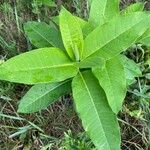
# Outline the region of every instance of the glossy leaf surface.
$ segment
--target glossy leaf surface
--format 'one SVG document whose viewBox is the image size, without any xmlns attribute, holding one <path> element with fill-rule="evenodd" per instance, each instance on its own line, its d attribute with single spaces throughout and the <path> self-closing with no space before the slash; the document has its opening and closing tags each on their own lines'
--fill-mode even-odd
<svg viewBox="0 0 150 150">
<path fill-rule="evenodd" d="M 85 130 L 88 134 L 98 150 L 120 150 L 120 139 L 119 126 L 117 122 L 117 119 L 115 115 L 110 108 L 107 101 L 105 94 L 103 90 L 100 86 L 97 79 L 94 76 L 90 71 L 85 71 L 85 72 L 78 74 L 73 80 L 72 86 L 75 105 L 80 118 L 82 119 L 82 123 Z"/>
<path fill-rule="evenodd" d="M 108 21 L 110 18 L 111 20 L 113 16 L 114 17 L 119 14 L 119 0 L 93 0 L 91 3 L 90 14 L 89 19 L 90 23 L 91 23 L 95 26 L 101 25 Z"/>
<path fill-rule="evenodd" d="M 114 58 L 107 61 L 105 67 L 101 68 L 93 68 L 93 72 L 95 76 L 96 76 L 99 81 L 100 84 L 104 90 L 106 94 L 108 101 L 109 104 L 114 113 L 116 113 L 116 114 L 121 110 L 123 101 L 125 97 L 126 93 L 126 78 L 124 68 L 120 59 L 118 56 Z"/>
<path fill-rule="evenodd" d="M 0 66 L 0 79 L 9 81 L 14 82 L 29 84 L 45 83 L 50 82 L 57 82 L 62 81 L 68 78 L 70 78 L 76 75 L 78 71 L 78 69 L 73 62 L 71 62 L 69 58 L 66 56 L 64 52 L 56 48 L 41 48 L 43 49 L 34 50 L 20 55 L 12 58 L 7 61 Z"/>
<path fill-rule="evenodd" d="M 32 44 L 38 48 L 49 47 L 53 46 L 56 47 L 63 49 L 64 49 L 64 48 L 61 37 L 60 33 L 56 28 L 52 27 L 51 27 L 47 24 L 43 22 L 38 22 L 30 21 L 26 23 L 25 22 L 24 28 L 25 32 Z"/>
<path fill-rule="evenodd" d="M 19 107 L 18 112 L 25 113 L 31 113 L 36 112 L 47 107 L 47 106 L 51 104 L 55 101 L 61 96 L 62 96 L 67 93 L 69 93 L 71 91 L 71 87 L 70 80 L 68 81 L 69 80 L 58 83 L 52 83 L 42 84 L 38 84 L 32 87 L 22 99 L 19 105 Z"/>
<path fill-rule="evenodd" d="M 81 57 L 83 50 L 83 37 L 82 30 L 79 23 L 78 22 L 74 16 L 64 8 L 61 11 L 59 18 L 60 16 L 60 28 L 61 32 L 64 45 L 68 54 L 72 60 L 76 60 L 79 61 Z"/>
<path fill-rule="evenodd" d="M 140 12 L 131 14 L 125 15 L 123 15 L 116 17 L 110 21 L 110 22 L 98 27 L 91 33 L 87 36 L 85 40 L 84 45 L 83 59 L 84 59 L 93 55 L 96 56 L 103 57 L 101 58 L 109 59 L 120 53 L 125 50 L 129 47 L 134 43 L 135 43 L 138 38 L 141 37 L 144 32 L 148 29 L 150 21 L 150 14 L 148 13 L 143 12 Z"/>
<path fill-rule="evenodd" d="M 123 64 L 125 71 L 126 75 L 126 79 L 127 85 L 130 85 L 135 82 L 135 77 L 138 77 L 142 75 L 142 71 L 141 73 L 139 66 L 132 60 L 123 55 L 121 55 L 120 58 Z"/>
</svg>

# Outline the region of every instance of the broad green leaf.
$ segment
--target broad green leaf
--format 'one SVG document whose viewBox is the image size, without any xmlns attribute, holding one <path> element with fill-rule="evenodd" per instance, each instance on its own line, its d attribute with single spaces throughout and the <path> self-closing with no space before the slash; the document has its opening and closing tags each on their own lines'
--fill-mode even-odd
<svg viewBox="0 0 150 150">
<path fill-rule="evenodd" d="M 68 78 L 70 78 L 76 75 L 78 71 L 78 69 L 75 65 L 75 63 L 71 62 L 69 58 L 64 54 L 64 52 L 56 48 L 42 48 L 40 49 L 34 50 L 17 56 L 10 59 L 4 63 L 0 66 L 0 80 L 6 80 L 11 82 L 15 82 L 29 84 L 34 84 L 52 82 L 57 82 L 62 81 Z"/>
<path fill-rule="evenodd" d="M 79 61 L 82 55 L 83 47 L 83 37 L 82 30 L 79 23 L 78 22 L 73 15 L 64 8 L 61 10 L 60 17 L 60 28 L 62 36 L 63 42 L 67 52 L 71 59 Z"/>
<path fill-rule="evenodd" d="M 88 22 L 82 29 L 82 30 L 84 37 L 84 38 L 94 30 L 95 28 Z"/>
<path fill-rule="evenodd" d="M 90 13 L 89 18 L 89 22 L 93 24 L 95 26 L 101 25 L 103 24 L 113 17 L 119 14 L 119 0 L 93 0 L 91 3 Z"/>
<path fill-rule="evenodd" d="M 84 38 L 85 37 L 91 32 L 94 30 L 94 26 L 93 26 L 88 22 L 76 16 L 75 17 L 75 18 L 79 24 L 82 30 L 83 34 Z"/>
<path fill-rule="evenodd" d="M 126 79 L 127 85 L 130 85 L 135 82 L 135 77 L 138 77 L 142 75 L 142 71 L 141 73 L 139 66 L 132 60 L 123 55 L 120 55 L 120 58 L 124 67 L 126 76 Z"/>
<path fill-rule="evenodd" d="M 76 16 L 74 16 L 76 20 L 79 24 L 81 29 L 82 29 L 83 36 L 85 37 L 91 32 L 94 30 L 94 27 L 88 22 L 83 19 Z"/>
<path fill-rule="evenodd" d="M 81 30 L 82 28 L 83 36 L 85 37 L 91 32 L 93 31 L 94 27 L 88 22 L 83 19 L 80 18 L 76 16 L 74 16 L 76 20 L 80 26 Z M 59 25 L 59 16 L 54 16 L 56 17 L 52 17 L 51 20 L 57 25 Z"/>
<path fill-rule="evenodd" d="M 116 114 L 121 110 L 123 101 L 126 95 L 126 80 L 124 68 L 121 61 L 120 62 L 120 57 L 117 56 L 107 61 L 105 67 L 103 68 L 93 68 L 93 72 L 94 74 L 97 78 L 98 79 L 101 86 L 104 90 L 106 94 L 108 101 L 109 104 L 114 113 L 116 113 Z"/>
<path fill-rule="evenodd" d="M 88 22 L 81 18 L 76 16 L 74 16 L 76 20 L 79 24 L 81 28 L 82 30 Z"/>
<path fill-rule="evenodd" d="M 97 67 L 101 68 L 105 66 L 105 59 L 102 58 L 97 56 L 98 57 L 90 57 L 82 61 L 78 64 L 79 68 L 88 68 Z"/>
<path fill-rule="evenodd" d="M 142 2 L 138 2 L 133 4 L 132 4 L 128 6 L 128 7 L 121 11 L 123 12 L 120 13 L 131 13 L 141 11 L 143 11 L 144 7 L 144 3 Z"/>
<path fill-rule="evenodd" d="M 64 49 L 63 43 L 62 42 L 61 35 L 59 31 L 53 27 L 51 27 L 47 24 L 43 22 L 39 22 L 29 21 L 30 22 L 25 23 L 24 28 L 25 32 L 32 44 L 38 48 L 49 47 L 52 45 L 52 46 L 57 47 L 59 48 Z"/>
<path fill-rule="evenodd" d="M 58 83 L 52 83 L 42 84 L 38 84 L 32 87 L 22 99 L 19 105 L 19 107 L 18 112 L 25 113 L 31 113 L 36 112 L 47 107 L 47 106 L 51 104 L 61 96 L 63 96 L 65 94 L 70 92 L 71 90 L 70 80 L 69 80 Z"/>
<path fill-rule="evenodd" d="M 77 21 L 79 24 L 81 28 L 85 28 L 84 27 L 87 23 L 88 22 L 83 19 L 76 16 L 74 16 Z M 55 24 L 59 25 L 59 15 L 57 16 L 51 17 L 51 19 Z"/>
<path fill-rule="evenodd" d="M 77 75 L 73 80 L 72 85 L 74 102 L 75 102 L 76 109 L 82 121 L 83 126 L 85 130 L 89 135 L 94 144 L 98 150 L 120 150 L 120 140 L 119 125 L 118 125 L 116 116 L 112 111 L 109 106 L 107 101 L 106 96 L 103 90 L 100 86 L 97 79 L 94 76 L 91 72 L 92 71 L 84 71 L 84 72 Z"/>
<path fill-rule="evenodd" d="M 140 12 L 136 13 L 132 13 L 132 14 L 118 16 L 112 19 L 110 22 L 98 27 L 86 37 L 84 44 L 84 49 L 83 56 L 84 60 L 85 58 L 93 55 L 96 56 L 102 57 L 106 59 L 109 59 L 120 53 L 125 50 L 129 47 L 134 43 L 135 43 L 138 38 L 148 29 L 150 21 L 150 13 L 144 12 Z"/>
</svg>

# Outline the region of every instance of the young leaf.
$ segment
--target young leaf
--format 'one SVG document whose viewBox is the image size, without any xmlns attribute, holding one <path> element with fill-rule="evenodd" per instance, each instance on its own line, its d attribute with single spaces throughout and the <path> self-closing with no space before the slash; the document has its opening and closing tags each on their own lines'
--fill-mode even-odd
<svg viewBox="0 0 150 150">
<path fill-rule="evenodd" d="M 143 11 L 144 7 L 144 3 L 142 2 L 138 2 L 133 4 L 132 4 L 128 6 L 128 7 L 121 11 L 123 12 L 120 13 L 131 13 L 141 11 Z"/>
<path fill-rule="evenodd" d="M 132 60 L 123 55 L 120 55 L 120 58 L 124 67 L 126 76 L 126 79 L 127 85 L 132 85 L 130 84 L 134 83 L 135 79 L 135 77 L 138 77 L 142 75 L 142 74 L 138 65 Z"/>
<path fill-rule="evenodd" d="M 80 18 L 76 16 L 74 16 L 76 20 L 79 24 L 81 29 L 82 29 L 83 35 L 85 37 L 91 32 L 93 31 L 94 27 L 88 22 L 83 19 Z M 51 20 L 57 25 L 59 25 L 59 16 L 54 16 L 56 17 L 52 17 Z"/>
<path fill-rule="evenodd" d="M 103 24 L 110 19 L 113 19 L 111 18 L 119 14 L 119 0 L 93 0 L 91 4 L 91 6 L 89 18 L 89 22 L 93 24 L 95 26 L 101 25 Z"/>
<path fill-rule="evenodd" d="M 72 60 L 76 60 L 79 61 L 81 57 L 83 49 L 83 39 L 82 30 L 79 23 L 78 22 L 73 15 L 64 8 L 61 10 L 60 17 L 60 28 L 61 32 L 64 45 L 68 53 L 68 54 Z"/>
<path fill-rule="evenodd" d="M 51 45 L 55 47 L 57 47 L 63 49 L 64 49 L 64 48 L 61 37 L 60 32 L 56 29 L 43 22 L 38 22 L 30 21 L 26 23 L 25 22 L 24 28 L 25 32 L 32 44 L 38 48 L 46 47 L 50 47 Z"/>
<path fill-rule="evenodd" d="M 79 17 L 75 16 L 74 16 L 77 21 L 79 24 L 82 29 L 88 22 Z M 59 17 L 60 19 L 59 15 L 57 16 L 51 17 L 51 19 L 55 24 L 59 25 Z"/>
<path fill-rule="evenodd" d="M 99 81 L 100 84 L 104 90 L 106 94 L 108 101 L 108 102 L 114 113 L 116 113 L 116 114 L 121 110 L 123 101 L 125 97 L 126 93 L 126 80 L 124 68 L 121 61 L 119 56 L 117 56 L 107 61 L 105 67 L 101 69 L 102 68 L 93 68 L 93 72 L 95 76 L 96 76 Z"/>
<path fill-rule="evenodd" d="M 115 115 L 110 108 L 107 102 L 106 96 L 103 90 L 100 86 L 97 79 L 94 76 L 91 72 L 92 71 L 83 71 L 85 72 L 79 74 L 74 78 L 72 83 L 73 95 L 74 100 L 77 112 L 78 112 L 79 116 L 82 120 L 82 123 L 85 130 L 88 134 L 98 150 L 120 150 L 120 139 L 119 126 L 117 122 L 117 119 Z"/>
<path fill-rule="evenodd" d="M 71 62 L 69 58 L 64 54 L 64 52 L 56 48 L 42 48 L 40 49 L 31 51 L 12 58 L 7 61 L 0 66 L 0 80 L 6 80 L 11 82 L 15 82 L 29 84 L 33 84 L 51 82 L 57 82 L 62 81 L 68 78 L 70 78 L 76 75 L 78 71 L 78 69 L 75 65 L 75 63 Z"/>
<path fill-rule="evenodd" d="M 98 27 L 91 33 L 85 38 L 84 47 L 83 57 L 85 60 L 85 58 L 93 55 L 96 56 L 102 57 L 106 59 L 109 59 L 120 53 L 125 50 L 129 47 L 134 43 L 135 43 L 138 38 L 148 29 L 150 22 L 150 14 L 145 12 L 137 12 L 139 13 L 135 13 L 126 15 L 118 16 L 111 20 L 110 22 Z"/>
<path fill-rule="evenodd" d="M 25 113 L 31 113 L 36 112 L 47 107 L 47 106 L 51 104 L 61 96 L 70 92 L 71 90 L 70 80 L 69 80 L 58 83 L 55 83 L 39 84 L 32 87 L 22 99 L 19 105 L 19 107 L 18 112 Z"/>
</svg>

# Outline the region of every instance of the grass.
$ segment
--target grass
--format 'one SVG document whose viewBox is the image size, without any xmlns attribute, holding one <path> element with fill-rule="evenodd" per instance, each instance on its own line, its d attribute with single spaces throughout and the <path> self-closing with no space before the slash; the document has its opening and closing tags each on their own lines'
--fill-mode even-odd
<svg viewBox="0 0 150 150">
<path fill-rule="evenodd" d="M 92 143 L 84 132 L 80 120 L 75 113 L 73 103 L 71 99 L 71 95 L 67 95 L 63 97 L 56 103 L 44 110 L 40 112 L 28 115 L 20 114 L 16 112 L 19 100 L 26 92 L 31 87 L 0 81 L 0 138 L 0 150 L 35 149 L 55 149 L 66 150 L 71 149 L 76 150 L 80 149 L 83 150 L 94 149 Z M 62 3 L 72 12 L 81 17 L 86 18 L 88 17 L 88 11 L 86 1 L 66 0 L 64 1 L 58 0 L 56 7 L 50 7 L 46 5 L 42 5 L 35 0 L 31 1 L 31 0 L 24 1 L 18 0 L 14 1 L 8 0 L 2 0 L 0 3 L 0 57 L 2 61 L 26 51 L 32 49 L 33 47 L 28 40 L 25 35 L 22 27 L 24 22 L 30 21 L 29 20 L 50 22 L 50 17 L 57 15 Z M 126 55 L 140 65 L 141 69 L 143 73 L 142 77 L 136 79 L 136 82 L 129 89 L 123 108 L 122 112 L 117 116 L 121 127 L 122 139 L 122 150 L 150 150 L 150 105 L 149 101 L 150 97 L 150 84 L 149 77 L 150 67 L 144 64 L 148 54 L 147 48 L 139 45 L 136 45 L 126 52 Z M 120 7 L 124 7 L 130 3 L 136 1 L 127 0 L 123 0 Z M 145 8 L 150 9 L 150 3 L 146 0 Z"/>
</svg>

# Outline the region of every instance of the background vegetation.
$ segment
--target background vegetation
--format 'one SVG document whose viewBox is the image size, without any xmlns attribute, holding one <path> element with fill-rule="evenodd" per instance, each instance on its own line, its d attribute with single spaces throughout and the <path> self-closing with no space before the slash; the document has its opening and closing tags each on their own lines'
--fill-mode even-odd
<svg viewBox="0 0 150 150">
<path fill-rule="evenodd" d="M 8 150 L 12 149 L 14 150 L 23 149 L 27 150 L 32 149 L 41 150 L 51 149 L 70 150 L 86 150 L 94 149 L 93 145 L 85 133 L 79 119 L 74 111 L 72 102 L 71 95 L 67 95 L 61 98 L 59 102 L 57 102 L 45 110 L 29 115 L 23 115 L 16 112 L 19 100 L 29 88 L 28 86 L 0 81 L 0 150 Z M 53 26 L 53 17 L 57 15 L 62 4 L 69 10 L 76 15 L 86 19 L 88 15 L 88 6 L 86 0 L 63 0 L 51 1 L 51 3 L 42 3 L 41 0 L 1 0 L 0 3 L 0 62 L 23 52 L 34 49 L 33 45 L 31 45 L 23 30 L 23 24 L 28 21 L 43 21 Z M 141 45 L 135 45 L 126 52 L 127 56 L 131 58 L 140 66 L 143 73 L 141 77 L 136 79 L 135 83 L 131 86 L 126 97 L 123 108 L 118 117 L 120 123 L 122 136 L 122 150 L 146 150 L 150 149 L 150 72 L 150 67 L 145 65 L 144 62 L 150 55 L 149 49 Z M 135 0 L 123 0 L 120 4 L 120 9 L 124 8 L 131 3 L 135 3 Z M 150 9 L 150 0 L 145 0 L 145 9 Z"/>
</svg>

